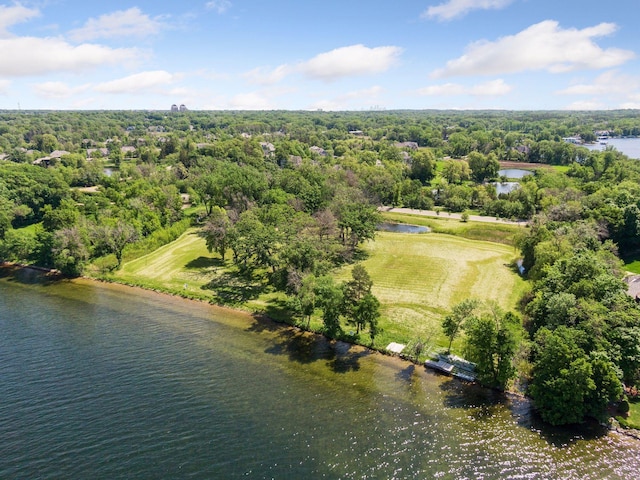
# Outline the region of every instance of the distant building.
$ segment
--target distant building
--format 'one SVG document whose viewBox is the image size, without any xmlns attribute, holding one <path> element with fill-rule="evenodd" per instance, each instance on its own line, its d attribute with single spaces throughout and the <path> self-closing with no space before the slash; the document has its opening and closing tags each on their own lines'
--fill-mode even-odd
<svg viewBox="0 0 640 480">
<path fill-rule="evenodd" d="M 323 157 L 327 156 L 327 152 L 322 148 L 314 145 L 309 148 L 310 152 L 318 155 Z"/>
<path fill-rule="evenodd" d="M 172 104 L 174 105 L 171 105 L 171 112 L 178 112 L 179 110 L 178 106 L 176 104 Z"/>
<path fill-rule="evenodd" d="M 274 155 L 275 153 L 275 147 L 272 143 L 268 142 L 260 142 L 261 148 L 262 146 L 263 153 L 265 156 L 270 157 Z"/>
<path fill-rule="evenodd" d="M 181 104 L 179 108 L 180 113 L 181 112 L 184 112 L 188 110 L 186 106 L 183 104 Z"/>
<path fill-rule="evenodd" d="M 414 150 L 418 150 L 419 146 L 417 142 L 412 142 L 406 141 L 408 142 L 398 142 L 394 145 L 398 148 L 404 148 Z"/>
</svg>

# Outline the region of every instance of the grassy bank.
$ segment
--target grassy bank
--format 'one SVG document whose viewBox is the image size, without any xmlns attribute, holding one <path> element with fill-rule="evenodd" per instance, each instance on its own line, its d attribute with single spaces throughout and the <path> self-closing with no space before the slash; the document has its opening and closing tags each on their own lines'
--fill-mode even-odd
<svg viewBox="0 0 640 480">
<path fill-rule="evenodd" d="M 512 309 L 526 285 L 509 267 L 517 252 L 509 246 L 440 234 L 406 234 L 379 232 L 376 239 L 365 246 L 366 258 L 363 262 L 374 282 L 374 293 L 382 303 L 381 333 L 376 339 L 374 347 L 382 348 L 392 341 L 405 343 L 416 338 L 427 340 L 433 347 L 446 344 L 440 328 L 441 318 L 453 305 L 466 298 L 492 299 L 507 309 Z M 204 240 L 195 229 L 190 229 L 178 239 L 144 256 L 123 264 L 122 268 L 110 276 L 111 280 L 266 314 L 274 319 L 292 322 L 287 313 L 285 296 L 271 287 L 264 272 L 254 272 L 249 276 L 243 276 L 228 259 L 223 262 L 218 256 L 207 251 Z M 335 273 L 338 280 L 349 279 L 352 266 L 347 266 Z M 322 326 L 320 316 L 314 316 L 309 327 L 317 332 Z M 368 344 L 366 331 L 353 341 Z"/>
<path fill-rule="evenodd" d="M 438 218 L 425 216 L 391 212 L 382 212 L 383 217 L 386 221 L 400 223 L 405 223 L 429 227 L 434 233 L 439 233 L 456 236 L 471 240 L 481 240 L 509 245 L 513 245 L 515 238 L 525 227 L 509 224 L 500 223 L 468 222 L 463 222 L 458 219 L 447 218 L 447 212 L 442 212 Z"/>
<path fill-rule="evenodd" d="M 626 423 L 628 427 L 640 430 L 640 400 L 636 399 L 629 402 L 630 407 L 629 415 L 626 419 Z"/>
<path fill-rule="evenodd" d="M 508 246 L 439 234 L 410 234 L 379 232 L 375 241 L 368 244 L 365 249 L 370 256 L 362 262 L 374 281 L 373 293 L 381 300 L 383 316 L 380 323 L 383 331 L 375 342 L 383 347 L 392 341 L 404 343 L 420 337 L 435 346 L 447 345 L 440 326 L 442 318 L 457 303 L 467 298 L 495 301 L 505 309 L 513 309 L 526 287 L 526 283 L 515 274 L 510 266 L 516 255 L 515 249 Z M 347 266 L 336 275 L 339 280 L 348 280 L 352 266 Z"/>
</svg>

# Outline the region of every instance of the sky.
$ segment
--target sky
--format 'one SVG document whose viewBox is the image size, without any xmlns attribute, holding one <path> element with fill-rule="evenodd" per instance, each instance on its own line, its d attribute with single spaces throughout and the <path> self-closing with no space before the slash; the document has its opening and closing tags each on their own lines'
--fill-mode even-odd
<svg viewBox="0 0 640 480">
<path fill-rule="evenodd" d="M 316 1 L 294 0 L 106 0 L 45 0 L 16 2 L 0 0 L 0 109 L 121 110 L 169 110 L 172 104 L 184 105 L 191 110 L 343 110 L 450 109 L 579 110 L 640 109 L 640 5 L 637 0 L 364 0 Z"/>
</svg>

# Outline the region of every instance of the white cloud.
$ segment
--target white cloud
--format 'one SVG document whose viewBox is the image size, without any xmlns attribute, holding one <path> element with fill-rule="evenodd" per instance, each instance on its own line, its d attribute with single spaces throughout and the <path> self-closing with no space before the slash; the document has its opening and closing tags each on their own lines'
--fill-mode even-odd
<svg viewBox="0 0 640 480">
<path fill-rule="evenodd" d="M 380 86 L 375 86 L 368 88 L 349 92 L 342 96 L 338 97 L 340 99 L 348 100 L 366 98 L 373 99 L 379 96 L 383 92 L 383 88 Z"/>
<path fill-rule="evenodd" d="M 389 46 L 370 48 L 362 45 L 355 45 L 339 48 L 318 55 L 307 61 L 294 65 L 284 64 L 272 69 L 265 67 L 259 67 L 242 74 L 251 84 L 272 85 L 281 81 L 286 77 L 295 73 L 301 73 L 311 78 L 327 81 L 331 81 L 350 76 L 369 75 L 386 71 L 395 63 L 402 52 L 401 47 Z"/>
<path fill-rule="evenodd" d="M 448 62 L 444 68 L 434 71 L 432 76 L 437 78 L 458 75 L 492 75 L 537 70 L 546 70 L 553 73 L 559 73 L 582 69 L 597 69 L 615 67 L 635 57 L 634 51 L 613 48 L 603 49 L 593 42 L 593 38 L 612 34 L 617 28 L 615 24 L 605 23 L 580 30 L 574 29 L 560 29 L 557 21 L 547 20 L 531 26 L 515 35 L 503 37 L 494 42 L 484 41 L 474 43 L 468 46 L 465 55 Z"/>
<path fill-rule="evenodd" d="M 135 7 L 126 10 L 118 11 L 95 18 L 89 19 L 83 27 L 70 31 L 68 36 L 76 41 L 85 41 L 101 38 L 128 37 L 132 36 L 137 37 L 144 37 L 156 34 L 162 29 L 164 25 L 156 19 L 152 19 L 146 14 L 142 13 L 139 8 Z"/>
<path fill-rule="evenodd" d="M 335 49 L 326 53 L 322 53 L 298 66 L 299 71 L 310 77 L 327 81 L 332 81 L 344 77 L 358 75 L 367 75 L 384 72 L 390 68 L 397 60 L 402 51 L 400 47 L 388 46 L 369 48 L 360 44 Z"/>
<path fill-rule="evenodd" d="M 597 101 L 578 101 L 570 104 L 565 107 L 565 110 L 605 110 L 609 108 L 601 102 Z"/>
<path fill-rule="evenodd" d="M 599 76 L 590 84 L 576 84 L 555 93 L 563 95 L 628 95 L 640 90 L 640 78 L 628 75 L 620 74 L 616 71 L 610 71 L 604 73 Z"/>
<path fill-rule="evenodd" d="M 368 107 L 372 107 L 377 101 L 379 97 L 385 90 L 380 86 L 374 86 L 364 89 L 352 91 L 339 95 L 332 99 L 325 98 L 317 101 L 306 107 L 311 110 L 316 110 L 318 109 L 330 111 L 348 110 L 357 108 Z"/>
<path fill-rule="evenodd" d="M 167 86 L 179 80 L 180 76 L 161 70 L 157 71 L 148 71 L 135 74 L 119 79 L 99 84 L 95 88 L 97 92 L 116 94 L 128 94 L 142 92 L 159 87 Z"/>
<path fill-rule="evenodd" d="M 74 95 L 87 91 L 91 86 L 90 84 L 81 85 L 76 87 L 71 87 L 61 82 L 51 81 L 33 85 L 36 95 L 46 98 L 68 98 Z"/>
<path fill-rule="evenodd" d="M 230 1 L 226 0 L 213 0 L 206 3 L 206 8 L 211 10 L 215 10 L 218 14 L 222 14 L 228 10 L 232 5 Z"/>
<path fill-rule="evenodd" d="M 421 16 L 424 18 L 436 18 L 442 21 L 464 16 L 469 12 L 473 10 L 479 10 L 500 9 L 509 5 L 514 0 L 450 0 L 445 3 L 440 4 L 436 6 L 430 6 Z"/>
<path fill-rule="evenodd" d="M 447 83 L 445 84 L 437 85 L 433 85 L 419 89 L 418 92 L 420 95 L 429 96 L 451 96 L 464 95 L 466 92 L 465 88 L 463 85 L 452 83 Z"/>
<path fill-rule="evenodd" d="M 72 72 L 77 73 L 106 64 L 118 64 L 140 58 L 140 52 L 136 49 L 115 49 L 99 45 L 89 44 L 84 44 L 73 46 L 59 38 L 16 37 L 12 38 L 0 39 L 0 50 L 2 54 L 2 60 L 0 64 L 0 76 L 23 76 L 36 75 L 57 72 Z"/>
<path fill-rule="evenodd" d="M 11 6 L 0 5 L 0 37 L 7 37 L 11 35 L 7 31 L 8 27 L 20 23 L 24 22 L 40 15 L 39 10 L 27 8 L 19 4 Z"/>
<path fill-rule="evenodd" d="M 457 96 L 461 95 L 484 96 L 500 96 L 508 94 L 513 90 L 512 86 L 507 84 L 501 79 L 498 79 L 468 87 L 459 84 L 449 83 L 429 86 L 418 90 L 418 94 L 426 96 Z"/>
<path fill-rule="evenodd" d="M 230 108 L 238 110 L 265 110 L 274 109 L 275 105 L 264 95 L 258 92 L 248 92 L 250 93 L 236 94 L 229 102 Z"/>
<path fill-rule="evenodd" d="M 272 70 L 264 67 L 259 67 L 243 74 L 243 77 L 247 79 L 251 84 L 266 85 L 271 85 L 279 82 L 280 81 L 292 72 L 292 68 L 285 64 L 286 65 L 281 65 Z"/>
</svg>

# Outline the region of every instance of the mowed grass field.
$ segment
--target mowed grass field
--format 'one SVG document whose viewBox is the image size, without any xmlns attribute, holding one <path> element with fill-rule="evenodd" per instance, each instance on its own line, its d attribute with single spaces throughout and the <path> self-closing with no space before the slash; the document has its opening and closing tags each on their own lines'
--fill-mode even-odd
<svg viewBox="0 0 640 480">
<path fill-rule="evenodd" d="M 218 267 L 222 262 L 207 250 L 205 241 L 198 233 L 197 229 L 190 229 L 176 240 L 144 256 L 125 263 L 114 275 L 115 279 L 129 283 L 165 290 L 188 293 L 199 298 L 210 299 L 211 295 L 203 288 L 211 281 Z"/>
<path fill-rule="evenodd" d="M 376 240 L 365 244 L 366 259 L 362 261 L 374 283 L 373 292 L 382 304 L 381 332 L 374 343 L 376 347 L 383 348 L 391 341 L 405 343 L 418 338 L 426 340 L 433 348 L 447 344 L 440 327 L 442 318 L 457 303 L 467 298 L 495 301 L 505 309 L 513 309 L 526 287 L 525 282 L 513 271 L 512 264 L 518 254 L 514 247 L 496 243 L 472 240 L 450 235 L 433 233 L 417 234 L 378 232 Z M 218 256 L 207 251 L 205 240 L 192 228 L 175 241 L 145 256 L 126 263 L 114 275 L 114 280 L 253 311 L 263 312 L 276 317 L 283 314 L 284 295 L 273 290 L 262 275 L 241 278 L 229 259 L 224 263 Z M 348 280 L 351 275 L 352 264 L 337 271 L 334 275 L 338 281 Z M 318 314 L 311 322 L 312 329 L 320 329 L 321 322 Z M 368 345 L 367 332 L 362 332 L 360 342 Z"/>
<path fill-rule="evenodd" d="M 382 304 L 382 315 L 381 324 L 383 331 L 376 343 L 383 346 L 392 341 L 403 343 L 419 338 L 426 340 L 434 347 L 447 344 L 440 327 L 443 316 L 451 310 L 452 306 L 467 298 L 494 301 L 506 310 L 513 310 L 527 285 L 514 271 L 512 266 L 518 252 L 511 246 L 434 233 L 413 234 L 378 232 L 376 240 L 365 245 L 369 257 L 361 263 L 369 273 L 374 283 L 373 292 Z M 339 280 L 349 280 L 352 266 L 347 266 L 336 275 Z"/>
</svg>

